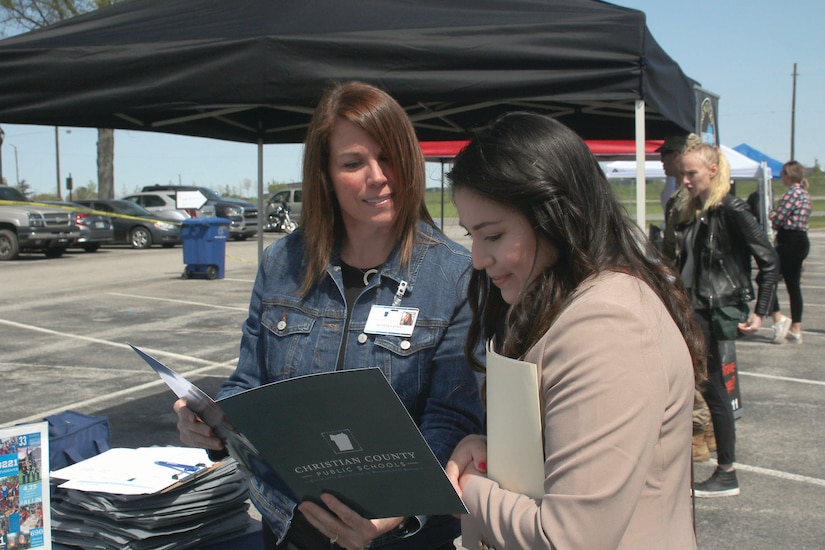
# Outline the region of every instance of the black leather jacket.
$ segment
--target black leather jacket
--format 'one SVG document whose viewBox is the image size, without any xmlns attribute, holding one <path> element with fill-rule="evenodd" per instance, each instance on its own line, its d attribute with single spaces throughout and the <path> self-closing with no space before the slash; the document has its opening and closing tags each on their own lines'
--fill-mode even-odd
<svg viewBox="0 0 825 550">
<path fill-rule="evenodd" d="M 767 315 L 774 297 L 780 274 L 778 255 L 765 234 L 755 220 L 746 202 L 734 195 L 726 195 L 721 205 L 708 210 L 698 222 L 693 251 L 695 266 L 692 289 L 693 302 L 696 309 L 709 309 L 745 303 L 755 298 L 751 278 L 751 256 L 755 259 L 759 272 L 759 288 L 754 312 L 761 316 Z M 685 246 L 686 230 L 689 224 L 680 224 L 675 227 L 678 265 L 680 273 L 687 258 Z"/>
</svg>

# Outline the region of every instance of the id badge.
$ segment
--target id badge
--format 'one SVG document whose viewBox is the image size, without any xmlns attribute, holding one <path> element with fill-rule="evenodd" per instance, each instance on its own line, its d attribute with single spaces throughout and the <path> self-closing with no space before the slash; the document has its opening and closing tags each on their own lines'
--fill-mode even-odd
<svg viewBox="0 0 825 550">
<path fill-rule="evenodd" d="M 402 336 L 408 337 L 412 335 L 419 311 L 418 308 L 411 308 L 391 306 L 372 305 L 365 327 L 364 332 L 368 334 L 372 334 Z"/>
</svg>

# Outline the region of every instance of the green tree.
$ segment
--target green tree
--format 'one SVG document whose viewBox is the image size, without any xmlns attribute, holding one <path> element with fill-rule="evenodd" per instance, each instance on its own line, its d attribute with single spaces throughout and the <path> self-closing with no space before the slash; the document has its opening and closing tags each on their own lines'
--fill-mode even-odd
<svg viewBox="0 0 825 550">
<path fill-rule="evenodd" d="M 98 196 L 98 192 L 96 184 L 92 181 L 88 181 L 90 182 L 84 186 L 79 187 L 74 190 L 73 199 L 90 199 L 94 198 Z"/>
<path fill-rule="evenodd" d="M 24 178 L 19 183 L 16 187 L 19 192 L 28 199 L 29 199 L 32 192 L 31 187 Z"/>
<path fill-rule="evenodd" d="M 110 1 L 92 0 L 0 0 L 0 30 L 6 31 L 10 29 L 20 29 L 27 31 L 39 29 L 52 24 L 99 8 L 114 3 Z"/>
<path fill-rule="evenodd" d="M 39 29 L 70 18 L 114 4 L 118 0 L 0 0 L 0 36 Z M 100 198 L 114 198 L 114 129 L 98 129 L 97 158 L 99 194 Z"/>
</svg>

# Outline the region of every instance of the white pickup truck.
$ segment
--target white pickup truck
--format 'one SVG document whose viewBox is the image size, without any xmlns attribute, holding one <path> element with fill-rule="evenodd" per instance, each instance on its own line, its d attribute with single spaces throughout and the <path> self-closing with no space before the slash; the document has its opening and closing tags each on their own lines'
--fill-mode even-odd
<svg viewBox="0 0 825 550">
<path fill-rule="evenodd" d="M 29 201 L 16 188 L 0 185 L 0 261 L 16 259 L 21 251 L 41 251 L 48 257 L 60 257 L 69 245 L 73 244 L 80 235 L 80 231 L 74 223 L 72 211 L 45 207 Z"/>
</svg>

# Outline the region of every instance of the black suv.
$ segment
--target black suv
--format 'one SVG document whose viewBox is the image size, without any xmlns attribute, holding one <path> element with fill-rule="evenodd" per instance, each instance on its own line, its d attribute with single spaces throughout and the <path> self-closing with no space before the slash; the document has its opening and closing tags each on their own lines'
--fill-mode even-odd
<svg viewBox="0 0 825 550">
<path fill-rule="evenodd" d="M 258 230 L 258 209 L 256 205 L 239 199 L 221 197 L 214 191 L 206 187 L 194 186 L 164 185 L 152 185 L 142 187 L 142 192 L 169 191 L 199 191 L 206 197 L 207 201 L 201 209 L 205 212 L 213 208 L 215 216 L 230 220 L 230 237 L 237 240 L 244 240 L 256 234 Z"/>
</svg>

